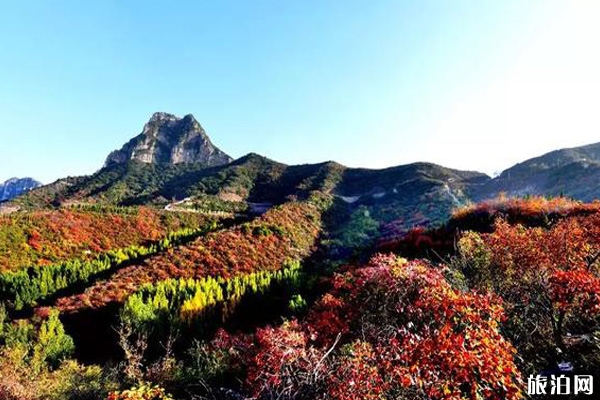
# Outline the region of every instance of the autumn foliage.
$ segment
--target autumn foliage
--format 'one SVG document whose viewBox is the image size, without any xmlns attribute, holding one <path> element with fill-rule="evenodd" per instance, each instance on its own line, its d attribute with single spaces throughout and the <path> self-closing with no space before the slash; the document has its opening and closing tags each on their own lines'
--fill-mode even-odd
<svg viewBox="0 0 600 400">
<path fill-rule="evenodd" d="M 450 400 L 517 400 L 525 397 L 525 375 L 555 372 L 559 362 L 571 366 L 577 374 L 593 374 L 600 366 L 600 203 L 585 204 L 570 200 L 535 197 L 524 199 L 500 199 L 457 210 L 446 225 L 432 229 L 416 228 L 380 245 L 379 250 L 394 250 L 401 254 L 375 252 L 352 264 L 326 270 L 315 261 L 327 251 L 314 252 L 322 235 L 328 240 L 321 218 L 325 207 L 314 201 L 289 201 L 248 222 L 225 229 L 213 230 L 188 242 L 165 246 L 141 259 L 102 270 L 106 273 L 81 293 L 60 298 L 55 302 L 66 321 L 79 315 L 110 312 L 109 303 L 120 303 L 121 324 L 138 330 L 147 341 L 135 367 L 144 372 L 144 378 L 103 392 L 111 400 L 144 399 L 192 398 L 231 398 L 297 400 L 411 399 Z M 218 322 L 235 307 L 245 310 L 256 304 L 243 299 L 271 301 L 266 289 L 287 281 L 295 282 L 290 293 L 301 305 L 242 327 L 243 332 L 226 332 Z M 153 373 L 156 347 L 170 328 L 185 337 L 175 341 L 167 375 Z M 22 297 L 34 304 L 40 292 L 51 294 L 67 274 L 48 275 L 53 268 L 30 285 L 21 285 Z M 42 254 L 48 246 L 43 230 L 28 230 L 27 254 Z M 303 267 L 318 277 L 309 285 L 297 285 L 302 259 L 312 261 Z M 38 308 L 35 315 L 40 316 L 48 309 Z"/>
<path fill-rule="evenodd" d="M 594 341 L 586 339 L 593 336 L 600 327 L 597 320 L 600 315 L 600 212 L 585 216 L 577 215 L 566 217 L 547 227 L 529 227 L 519 224 L 511 224 L 502 218 L 497 221 L 493 232 L 482 234 L 471 232 L 464 233 L 458 244 L 460 252 L 458 262 L 471 286 L 496 293 L 505 300 L 509 321 L 506 331 L 527 361 L 527 369 L 532 372 L 566 360 L 581 369 L 597 368 L 598 356 Z"/>
<path fill-rule="evenodd" d="M 142 285 L 161 281 L 172 278 L 199 279 L 206 277 L 220 277 L 224 279 L 260 271 L 278 271 L 289 261 L 298 260 L 309 255 L 313 249 L 321 229 L 320 209 L 310 202 L 290 202 L 272 209 L 259 218 L 252 222 L 221 231 L 210 233 L 187 244 L 152 257 L 141 263 L 120 269 L 109 278 L 98 282 L 88 288 L 84 293 L 59 299 L 56 305 L 63 311 L 74 311 L 81 308 L 100 307 L 114 301 L 122 303 Z"/>
<path fill-rule="evenodd" d="M 136 245 L 141 245 L 149 241 L 162 239 L 169 232 L 185 228 L 196 228 L 202 225 L 207 218 L 198 214 L 188 213 L 171 213 L 142 207 L 138 209 L 115 209 L 108 212 L 101 212 L 73 209 L 66 209 L 46 211 L 38 211 L 0 216 L 0 271 L 15 270 L 26 267 L 49 264 L 72 259 L 92 259 L 100 252 Z"/>
<path fill-rule="evenodd" d="M 118 392 L 118 391 L 113 392 L 108 395 L 107 400 L 172 400 L 173 398 L 166 393 L 164 389 L 157 386 L 142 385 L 141 386 Z"/>
<path fill-rule="evenodd" d="M 172 247 L 193 239 L 209 231 L 218 229 L 219 225 L 216 220 L 207 220 L 204 226 L 196 229 L 188 228 L 169 233 L 166 237 L 158 241 L 149 243 L 145 246 L 132 245 L 127 247 L 108 251 L 97 255 L 95 259 L 83 260 L 77 259 L 49 265 L 40 265 L 14 271 L 0 272 L 0 299 L 7 301 L 11 308 L 19 310 L 27 306 L 33 306 L 41 299 L 54 295 L 59 291 L 72 288 L 77 285 L 85 285 L 90 283 L 98 274 L 121 267 L 125 264 L 165 251 Z"/>
<path fill-rule="evenodd" d="M 363 268 L 336 275 L 333 289 L 322 297 L 304 320 L 288 322 L 279 327 L 268 327 L 257 330 L 254 341 L 236 348 L 247 368 L 246 385 L 255 398 L 314 398 L 346 400 L 355 399 L 408 398 L 455 399 L 520 399 L 520 376 L 514 361 L 515 349 L 500 335 L 499 326 L 505 317 L 500 299 L 495 296 L 460 292 L 450 286 L 439 269 L 423 261 L 409 261 L 389 255 L 375 257 Z"/>
<path fill-rule="evenodd" d="M 376 248 L 378 252 L 395 252 L 408 257 L 437 257 L 452 254 L 455 250 L 455 245 L 461 233 L 467 231 L 473 231 L 481 233 L 490 233 L 494 231 L 496 222 L 499 218 L 511 224 L 521 224 L 528 227 L 548 227 L 565 218 L 578 216 L 583 218 L 600 212 L 600 201 L 585 203 L 562 197 L 552 198 L 533 196 L 526 198 L 508 198 L 501 196 L 497 198 L 477 203 L 454 210 L 449 220 L 440 226 L 436 227 L 415 226 L 409 229 L 394 229 L 394 223 L 384 226 L 384 232 L 378 240 Z"/>
<path fill-rule="evenodd" d="M 592 214 L 600 211 L 600 202 L 585 203 L 564 197 L 556 197 L 548 198 L 540 196 L 533 196 L 522 198 L 500 196 L 495 199 L 484 201 L 456 209 L 452 214 L 449 224 L 462 225 L 463 227 L 467 224 L 479 224 L 487 222 L 493 223 L 499 216 L 513 223 L 521 223 L 529 226 L 538 225 L 571 216 L 583 216 Z"/>
</svg>

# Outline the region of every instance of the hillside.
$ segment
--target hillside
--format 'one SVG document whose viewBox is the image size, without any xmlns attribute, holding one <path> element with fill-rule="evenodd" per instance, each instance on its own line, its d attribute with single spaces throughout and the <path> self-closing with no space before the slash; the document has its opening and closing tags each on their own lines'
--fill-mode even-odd
<svg viewBox="0 0 600 400">
<path fill-rule="evenodd" d="M 489 176 L 477 172 L 453 170 L 429 163 L 415 163 L 407 165 L 378 170 L 360 169 L 346 169 L 340 182 L 334 192 L 345 202 L 355 207 L 366 206 L 374 218 L 383 223 L 392 223 L 401 227 L 411 227 L 417 225 L 427 225 L 443 222 L 454 208 L 462 206 L 470 201 L 467 192 L 470 188 L 488 180 Z"/>
<path fill-rule="evenodd" d="M 343 400 L 356 398 L 523 399 L 522 377 L 542 371 L 560 372 L 563 364 L 579 374 L 593 373 L 600 365 L 597 342 L 600 284 L 598 270 L 600 206 L 561 198 L 506 199 L 472 205 L 455 212 L 447 223 L 434 230 L 418 230 L 390 253 L 377 255 L 332 270 L 322 267 L 328 257 L 322 239 L 328 235 L 327 214 L 338 205 L 335 195 L 312 193 L 306 200 L 285 202 L 251 221 L 204 233 L 188 241 L 175 244 L 80 280 L 50 296 L 26 303 L 18 315 L 34 315 L 28 322 L 4 323 L 0 338 L 8 351 L 23 338 L 15 326 L 27 326 L 33 349 L 50 333 L 58 355 L 44 355 L 49 369 L 34 373 L 52 381 L 58 374 L 91 379 L 81 390 L 107 392 L 132 382 L 160 383 L 161 388 L 139 387 L 154 394 L 166 390 L 180 400 L 199 396 L 230 400 L 229 394 L 265 400 L 276 396 L 290 400 L 310 398 Z M 28 300 L 34 291 L 60 284 L 68 270 L 58 270 L 52 275 L 29 274 L 29 280 L 17 280 L 0 291 L 11 314 L 12 298 Z M 59 361 L 73 352 L 78 359 L 103 365 L 95 371 L 108 371 L 116 360 L 125 366 L 118 378 L 101 375 L 90 376 L 90 367 Z M 28 366 L 31 361 L 4 357 L 0 364 L 7 372 L 0 376 L 0 385 L 20 380 L 9 370 Z M 382 190 L 392 189 L 384 179 L 373 183 L 370 171 L 361 171 L 364 180 Z M 365 187 L 343 187 L 342 197 Z M 353 388 L 341 383 L 347 378 L 359 383 Z M 428 165 L 417 165 L 423 174 L 433 172 Z M 465 174 L 462 179 L 479 179 L 478 174 Z M 435 181 L 455 175 L 447 171 Z"/>
<path fill-rule="evenodd" d="M 300 400 L 406 399 L 463 400 L 523 399 L 522 377 L 542 371 L 561 372 L 565 365 L 580 374 L 600 369 L 597 338 L 600 307 L 600 233 L 600 202 L 583 203 L 575 199 L 596 199 L 600 144 L 561 150 L 518 164 L 493 179 L 482 173 L 449 169 L 432 163 L 416 163 L 381 169 L 350 168 L 331 161 L 317 164 L 288 165 L 251 153 L 234 161 L 215 147 L 195 119 L 157 112 L 145 126 L 142 133 L 108 156 L 106 165 L 90 176 L 69 177 L 30 191 L 2 205 L 0 233 L 0 398 L 37 400 L 62 398 L 123 400 L 154 399 L 197 399 L 229 400 L 242 398 Z M 574 197 L 545 198 L 559 193 Z"/>
<path fill-rule="evenodd" d="M 497 177 L 474 189 L 473 196 L 477 200 L 496 197 L 501 191 L 510 196 L 539 195 L 549 195 L 553 196 L 564 195 L 584 201 L 589 201 L 600 198 L 600 190 L 597 184 L 600 178 L 600 143 L 580 147 L 557 150 L 518 164 L 504 171 Z"/>
<path fill-rule="evenodd" d="M 24 269 L 36 265 L 45 265 L 75 258 L 82 259 L 90 259 L 100 252 L 127 247 L 133 245 L 141 245 L 164 238 L 168 233 L 186 229 L 195 229 L 206 223 L 207 217 L 199 214 L 185 213 L 173 213 L 143 208 L 130 209 L 113 207 L 74 207 L 66 209 L 38 211 L 27 213 L 15 213 L 0 217 L 0 271 Z"/>
</svg>

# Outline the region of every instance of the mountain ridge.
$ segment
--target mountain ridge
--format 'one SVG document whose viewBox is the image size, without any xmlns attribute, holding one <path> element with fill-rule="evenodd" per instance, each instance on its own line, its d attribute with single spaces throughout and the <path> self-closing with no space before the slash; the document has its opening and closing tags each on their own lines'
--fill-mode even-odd
<svg viewBox="0 0 600 400">
<path fill-rule="evenodd" d="M 542 195 L 558 196 L 563 195 L 573 197 L 579 200 L 588 201 L 600 198 L 600 188 L 597 184 L 600 180 L 600 143 L 594 143 L 583 146 L 565 148 L 552 151 L 516 164 L 503 172 L 474 191 L 474 200 L 482 200 L 496 196 L 502 192 L 509 196 Z"/>
<path fill-rule="evenodd" d="M 502 193 L 512 196 L 535 195 L 563 195 L 582 200 L 600 199 L 600 188 L 595 184 L 600 178 L 600 144 L 556 150 L 515 165 L 494 178 L 478 171 L 462 171 L 427 162 L 419 162 L 380 169 L 353 168 L 331 161 L 314 164 L 287 165 L 252 152 L 234 160 L 213 145 L 206 133 L 190 113 L 181 118 L 165 113 L 155 113 L 145 125 L 142 133 L 133 138 L 120 149 L 110 153 L 104 166 L 93 175 L 63 179 L 32 191 L 14 200 L 14 204 L 24 208 L 54 207 L 76 203 L 104 203 L 122 205 L 151 205 L 165 206 L 175 201 L 202 196 L 214 196 L 225 201 L 279 204 L 291 198 L 307 198 L 313 190 L 332 194 L 350 212 L 365 206 L 380 223 L 407 227 L 442 222 L 456 208 L 472 202 L 496 197 Z"/>
</svg>

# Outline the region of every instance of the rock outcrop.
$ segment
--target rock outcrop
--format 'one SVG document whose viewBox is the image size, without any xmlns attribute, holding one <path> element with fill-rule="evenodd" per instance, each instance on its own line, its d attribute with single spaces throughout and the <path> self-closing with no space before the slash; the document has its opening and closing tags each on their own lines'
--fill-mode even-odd
<svg viewBox="0 0 600 400">
<path fill-rule="evenodd" d="M 31 178 L 12 178 L 0 184 L 0 201 L 6 201 L 18 196 L 28 191 L 37 187 L 41 186 L 41 183 Z"/>
<path fill-rule="evenodd" d="M 135 161 L 148 164 L 171 164 L 200 163 L 209 166 L 216 166 L 230 163 L 232 158 L 212 144 L 206 133 L 202 127 L 190 113 L 182 118 L 166 113 L 156 112 L 144 126 L 142 133 L 132 139 L 120 149 L 110 153 L 106 161 L 105 166 Z"/>
</svg>

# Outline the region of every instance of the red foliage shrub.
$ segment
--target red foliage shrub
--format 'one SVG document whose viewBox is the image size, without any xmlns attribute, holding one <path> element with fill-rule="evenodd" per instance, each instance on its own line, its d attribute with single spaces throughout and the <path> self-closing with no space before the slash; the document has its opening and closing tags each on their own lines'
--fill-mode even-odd
<svg viewBox="0 0 600 400">
<path fill-rule="evenodd" d="M 330 398 L 338 400 L 353 400 L 358 398 L 368 400 L 377 400 L 382 398 L 389 386 L 382 375 L 382 372 L 375 352 L 370 344 L 360 341 L 356 341 L 346 346 L 332 370 L 328 375 L 326 381 L 327 393 Z"/>
<path fill-rule="evenodd" d="M 276 328 L 267 327 L 257 330 L 255 343 L 256 349 L 252 357 L 248 362 L 248 371 L 246 381 L 254 397 L 266 396 L 270 398 L 287 398 L 299 387 L 310 384 L 319 367 L 319 360 L 323 355 L 315 348 L 307 346 L 308 342 L 306 334 L 297 322 L 293 321 Z"/>
<path fill-rule="evenodd" d="M 291 322 L 277 328 L 265 328 L 257 331 L 252 349 L 243 359 L 249 373 L 246 377 L 247 386 L 257 398 L 269 398 L 274 395 L 283 398 L 324 398 L 340 400 L 394 398 L 409 392 L 421 398 L 442 399 L 516 399 L 521 397 L 519 373 L 514 362 L 515 349 L 499 334 L 499 323 L 505 319 L 500 299 L 494 296 L 459 292 L 451 288 L 438 269 L 422 261 L 408 262 L 397 257 L 380 255 L 373 258 L 367 266 L 334 277 L 333 290 L 316 303 L 302 323 Z"/>
<path fill-rule="evenodd" d="M 564 340 L 572 333 L 591 333 L 600 326 L 597 321 L 600 311 L 600 212 L 587 215 L 573 215 L 565 217 L 546 228 L 538 227 L 528 227 L 518 224 L 511 224 L 502 219 L 496 222 L 494 232 L 480 236 L 466 235 L 463 240 L 462 247 L 477 246 L 480 254 L 487 254 L 485 263 L 474 262 L 472 254 L 463 254 L 467 265 L 481 264 L 468 274 L 472 284 L 479 288 L 483 285 L 504 298 L 510 318 L 510 335 L 528 359 L 535 359 L 536 353 L 551 352 L 558 347 L 562 353 L 569 352 Z M 570 354 L 569 357 L 580 358 L 578 354 Z M 476 246 L 473 240 L 480 240 Z"/>
<path fill-rule="evenodd" d="M 563 218 L 568 216 L 587 215 L 600 211 L 600 202 L 584 203 L 563 197 L 547 198 L 539 196 L 535 196 L 527 198 L 508 198 L 501 196 L 499 198 L 481 202 L 455 210 L 452 215 L 452 220 L 459 225 L 461 221 L 475 220 L 486 221 L 491 221 L 500 216 L 507 219 L 512 223 L 537 223 L 549 218 Z"/>
</svg>

